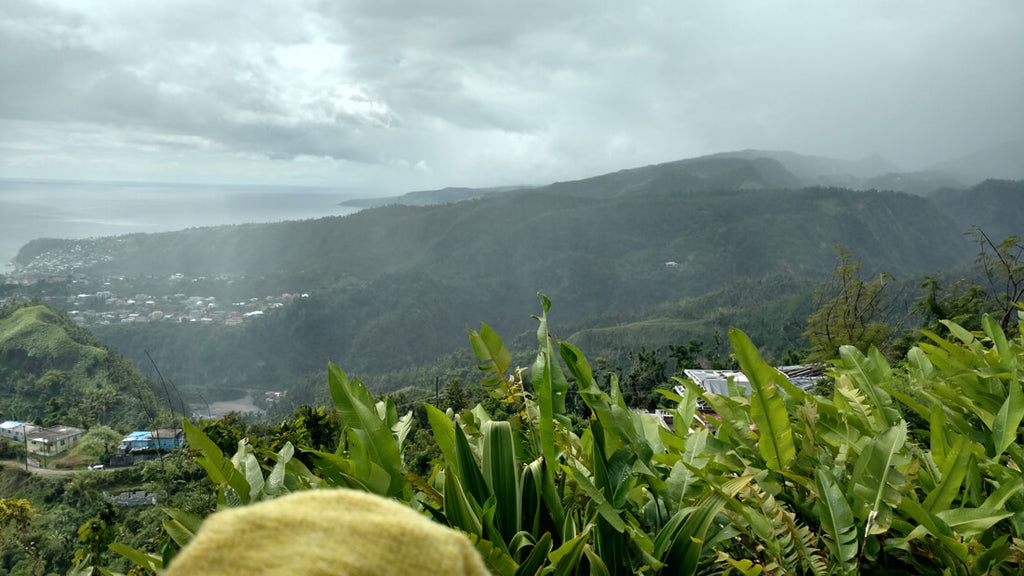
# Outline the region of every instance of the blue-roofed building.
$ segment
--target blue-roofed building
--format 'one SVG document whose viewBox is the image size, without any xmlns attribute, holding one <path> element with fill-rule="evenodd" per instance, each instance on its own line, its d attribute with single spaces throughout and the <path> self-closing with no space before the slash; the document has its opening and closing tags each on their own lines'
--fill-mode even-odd
<svg viewBox="0 0 1024 576">
<path fill-rule="evenodd" d="M 122 453 L 149 448 L 152 448 L 150 441 L 151 432 L 147 431 L 134 431 L 123 439 L 119 449 Z"/>
<path fill-rule="evenodd" d="M 34 425 L 17 421 L 6 421 L 0 424 L 0 437 L 7 438 L 17 442 L 23 442 L 26 435 L 37 429 Z"/>
<path fill-rule="evenodd" d="M 184 434 L 182 430 L 166 429 L 159 429 L 151 431 L 134 431 L 124 438 L 119 446 L 119 452 L 123 454 L 147 450 L 162 450 L 167 451 L 184 447 Z"/>
</svg>

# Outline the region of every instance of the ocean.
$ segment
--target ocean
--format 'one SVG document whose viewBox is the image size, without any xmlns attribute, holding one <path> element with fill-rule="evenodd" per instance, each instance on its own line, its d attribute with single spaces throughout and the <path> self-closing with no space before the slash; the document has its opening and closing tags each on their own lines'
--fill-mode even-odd
<svg viewBox="0 0 1024 576">
<path fill-rule="evenodd" d="M 0 274 L 12 271 L 10 262 L 25 243 L 37 238 L 57 238 L 74 239 L 144 232 L 158 232 L 219 225 L 307 219 L 350 214 L 360 209 L 340 206 L 340 202 L 361 195 L 351 190 L 295 186 L 198 185 L 186 184 L 24 180 L 0 179 L 0 265 Z"/>
</svg>

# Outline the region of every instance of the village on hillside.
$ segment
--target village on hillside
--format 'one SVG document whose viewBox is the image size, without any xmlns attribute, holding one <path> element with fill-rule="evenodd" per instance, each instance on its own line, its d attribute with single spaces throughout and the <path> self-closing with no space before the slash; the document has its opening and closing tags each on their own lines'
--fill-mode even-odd
<svg viewBox="0 0 1024 576">
<path fill-rule="evenodd" d="M 14 276 L 0 277 L 0 285 L 5 289 L 0 295 L 0 306 L 21 299 L 32 298 L 67 311 L 73 321 L 84 327 L 108 325 L 118 323 L 145 323 L 156 322 L 216 324 L 236 326 L 259 318 L 270 311 L 284 306 L 296 299 L 310 297 L 306 292 L 273 294 L 225 302 L 214 296 L 188 294 L 196 288 L 233 282 L 233 278 L 225 276 L 208 277 L 188 277 L 178 272 L 168 276 L 137 279 L 115 276 L 95 278 L 80 274 L 43 276 L 20 273 Z"/>
</svg>

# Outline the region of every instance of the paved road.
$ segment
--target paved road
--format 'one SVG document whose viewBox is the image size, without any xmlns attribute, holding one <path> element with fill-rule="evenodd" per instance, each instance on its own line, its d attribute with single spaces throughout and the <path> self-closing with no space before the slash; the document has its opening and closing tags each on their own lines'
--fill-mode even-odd
<svg viewBox="0 0 1024 576">
<path fill-rule="evenodd" d="M 41 475 L 68 475 L 76 472 L 79 470 L 57 470 L 35 467 L 37 466 L 28 465 L 28 471 L 34 474 Z M 24 461 L 2 460 L 0 464 L 7 466 L 23 469 L 25 469 L 25 465 Z"/>
</svg>

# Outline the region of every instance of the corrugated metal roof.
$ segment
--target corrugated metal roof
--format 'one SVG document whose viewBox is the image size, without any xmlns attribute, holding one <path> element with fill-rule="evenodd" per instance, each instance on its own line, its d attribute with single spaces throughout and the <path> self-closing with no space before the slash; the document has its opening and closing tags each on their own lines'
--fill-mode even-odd
<svg viewBox="0 0 1024 576">
<path fill-rule="evenodd" d="M 54 427 L 38 430 L 30 433 L 29 440 L 35 442 L 49 443 L 58 441 L 62 439 L 69 438 L 79 435 L 84 434 L 86 430 L 68 426 L 54 426 Z"/>
<path fill-rule="evenodd" d="M 719 370 L 694 370 L 688 369 L 684 371 L 687 377 L 706 391 L 721 396 L 729 396 L 728 382 L 730 378 L 744 390 L 744 394 L 749 395 L 751 388 L 748 378 L 741 371 Z M 823 367 L 811 365 L 796 365 L 776 368 L 794 385 L 804 390 L 809 390 L 821 380 L 826 377 Z M 685 388 L 678 386 L 676 392 L 681 394 L 685 392 Z"/>
</svg>

